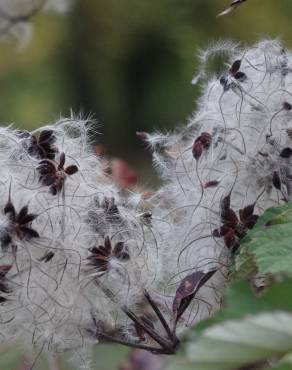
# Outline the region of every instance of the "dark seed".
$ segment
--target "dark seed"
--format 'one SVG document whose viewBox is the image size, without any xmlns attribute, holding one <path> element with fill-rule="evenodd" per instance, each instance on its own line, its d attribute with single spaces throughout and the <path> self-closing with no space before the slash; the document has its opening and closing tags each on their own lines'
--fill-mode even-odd
<svg viewBox="0 0 292 370">
<path fill-rule="evenodd" d="M 218 229 L 214 229 L 216 230 L 213 230 L 212 235 L 214 237 L 220 237 L 221 235 L 220 236 L 220 231 Z"/>
<path fill-rule="evenodd" d="M 244 82 L 247 78 L 246 74 L 242 72 L 238 71 L 240 72 L 237 72 L 234 76 L 235 79 L 241 82 Z"/>
<path fill-rule="evenodd" d="M 258 151 L 258 154 L 264 157 L 268 157 L 268 154 L 264 152 Z"/>
<path fill-rule="evenodd" d="M 65 171 L 67 175 L 71 175 L 75 174 L 78 170 L 78 167 L 74 165 L 72 165 L 68 166 L 65 170 Z"/>
<path fill-rule="evenodd" d="M 278 172 L 274 171 L 273 173 L 273 177 L 272 180 L 273 184 L 276 189 L 281 190 L 281 182 Z"/>
<path fill-rule="evenodd" d="M 289 111 L 292 109 L 292 105 L 290 103 L 286 102 L 284 102 L 283 105 L 283 109 Z"/>
<path fill-rule="evenodd" d="M 212 138 L 210 134 L 206 132 L 202 132 L 199 138 L 199 140 L 197 139 L 196 141 L 200 141 L 204 149 L 208 150 L 211 144 Z"/>
<path fill-rule="evenodd" d="M 230 74 L 233 76 L 239 71 L 241 64 L 241 60 L 236 60 L 232 65 L 229 70 Z"/>
<path fill-rule="evenodd" d="M 44 261 L 46 263 L 48 262 L 54 257 L 55 253 L 51 251 L 47 253 L 39 259 L 40 262 Z"/>
<path fill-rule="evenodd" d="M 207 188 L 214 187 L 218 186 L 219 182 L 216 180 L 212 180 L 210 181 L 205 183 L 204 186 L 205 190 Z"/>
<path fill-rule="evenodd" d="M 285 148 L 281 151 L 280 156 L 280 157 L 285 158 L 290 158 L 292 154 L 292 149 L 288 147 L 286 148 Z"/>
<path fill-rule="evenodd" d="M 197 142 L 195 142 L 192 148 L 193 157 L 197 160 L 201 157 L 203 150 L 203 146 L 201 142 L 199 141 Z"/>
</svg>

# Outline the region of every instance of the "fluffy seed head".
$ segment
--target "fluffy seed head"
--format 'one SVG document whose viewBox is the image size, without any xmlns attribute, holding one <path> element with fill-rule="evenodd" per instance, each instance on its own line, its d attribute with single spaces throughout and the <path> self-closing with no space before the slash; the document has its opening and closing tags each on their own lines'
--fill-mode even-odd
<svg viewBox="0 0 292 370">
<path fill-rule="evenodd" d="M 252 228 L 265 209 L 291 200 L 292 106 L 292 54 L 283 48 L 280 42 L 267 40 L 250 47 L 230 48 L 230 44 L 217 44 L 213 49 L 202 54 L 202 62 L 206 62 L 213 52 L 223 52 L 228 55 L 228 62 L 221 76 L 209 77 L 204 85 L 198 109 L 189 120 L 187 126 L 171 134 L 139 134 L 153 150 L 153 160 L 162 180 L 162 186 L 153 193 L 140 191 L 136 187 L 136 177 L 131 173 L 130 190 L 108 173 L 109 163 L 105 157 L 96 156 L 91 144 L 92 123 L 78 118 L 62 119 L 54 125 L 49 125 L 31 133 L 7 128 L 0 128 L 1 193 L 0 206 L 0 292 L 1 336 L 3 341 L 30 343 L 46 351 L 76 350 L 81 356 L 90 343 L 110 340 L 150 349 L 156 353 L 174 353 L 180 333 L 212 313 L 220 307 L 226 272 L 246 232 Z M 207 77 L 204 66 L 197 80 Z"/>
</svg>

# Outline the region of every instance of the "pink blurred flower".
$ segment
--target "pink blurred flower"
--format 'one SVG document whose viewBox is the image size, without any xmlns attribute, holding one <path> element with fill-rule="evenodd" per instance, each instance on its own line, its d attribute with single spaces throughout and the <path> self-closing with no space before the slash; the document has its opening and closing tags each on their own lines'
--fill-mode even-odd
<svg viewBox="0 0 292 370">
<path fill-rule="evenodd" d="M 113 159 L 111 163 L 111 174 L 113 181 L 123 188 L 130 188 L 135 187 L 138 181 L 138 174 L 131 168 L 129 166 L 126 161 L 119 159 Z"/>
</svg>

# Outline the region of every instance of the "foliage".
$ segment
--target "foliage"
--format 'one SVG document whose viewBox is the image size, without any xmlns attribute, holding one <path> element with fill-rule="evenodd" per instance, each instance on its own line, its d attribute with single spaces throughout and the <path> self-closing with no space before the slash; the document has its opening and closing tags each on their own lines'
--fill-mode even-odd
<svg viewBox="0 0 292 370">
<path fill-rule="evenodd" d="M 90 140 L 94 129 L 92 122 L 73 116 L 32 132 L 1 128 L 0 133 L 2 172 L 0 214 L 1 267 L 0 272 L 1 303 L 4 308 L 2 334 L 4 340 L 23 341 L 24 336 L 38 349 L 45 348 L 52 352 L 73 351 L 87 370 L 91 366 L 89 350 L 95 342 L 113 342 L 161 354 L 175 354 L 185 329 L 209 317 L 220 308 L 228 268 L 240 248 L 250 254 L 255 252 L 244 247 L 245 239 L 250 239 L 258 249 L 262 246 L 257 240 L 263 237 L 261 225 L 271 231 L 270 242 L 275 228 L 289 226 L 290 208 L 275 212 L 266 221 L 266 215 L 255 225 L 261 213 L 272 205 L 283 204 L 292 198 L 290 169 L 291 145 L 291 103 L 289 90 L 291 77 L 289 73 L 292 53 L 276 40 L 265 40 L 250 47 L 239 47 L 231 42 L 219 42 L 200 55 L 202 66 L 197 81 L 207 76 L 205 64 L 216 53 L 227 55 L 230 64 L 219 78 L 212 77 L 205 86 L 198 108 L 186 126 L 171 133 L 138 134 L 153 149 L 153 159 L 163 182 L 159 190 L 149 193 L 135 187 L 136 178 L 130 174 L 134 188 L 126 189 L 116 181 L 108 158 L 93 151 Z M 225 361 L 225 342 L 221 345 L 221 338 L 230 326 L 238 335 L 238 341 L 249 327 L 282 319 L 289 328 L 291 314 L 281 306 L 275 312 L 269 308 L 265 299 L 259 309 L 248 294 L 240 292 L 245 303 L 249 302 L 244 315 L 231 308 L 232 321 L 224 310 L 213 318 L 219 322 L 209 327 L 204 323 L 193 348 L 191 335 L 186 350 L 187 359 L 204 368 L 208 350 L 204 346 L 214 345 L 223 368 L 231 369 L 247 361 L 256 361 L 266 357 L 284 355 L 290 348 L 288 333 L 284 333 L 286 346 L 273 352 L 252 349 Z M 258 330 L 257 348 L 265 336 Z M 245 316 L 253 307 L 252 318 Z M 235 291 L 235 301 L 240 302 Z M 12 318 L 10 312 L 18 312 Z"/>
<path fill-rule="evenodd" d="M 290 0 L 281 0 L 281 6 L 274 0 L 255 0 L 249 1 L 229 16 L 216 19 L 216 15 L 232 1 L 226 0 L 182 0 L 132 1 L 77 0 L 72 12 L 65 17 L 55 16 L 51 13 L 41 13 L 33 19 L 34 37 L 22 53 L 15 53 L 15 45 L 3 44 L 0 65 L 1 88 L 0 93 L 0 121 L 7 123 L 17 122 L 17 126 L 28 129 L 37 128 L 40 122 L 49 122 L 58 118 L 59 114 L 67 115 L 71 108 L 76 112 L 95 113 L 102 126 L 99 131 L 106 134 L 100 139 L 107 143 L 109 152 L 129 159 L 140 167 L 141 160 L 148 161 L 148 166 L 141 175 L 147 184 L 155 179 L 150 167 L 150 160 L 135 136 L 135 130 L 169 129 L 184 121 L 191 114 L 199 89 L 189 83 L 198 65 L 195 55 L 198 49 L 206 46 L 214 40 L 229 38 L 251 43 L 261 35 L 268 35 L 273 38 L 283 34 L 287 47 L 291 46 L 289 35 L 292 5 Z M 216 58 L 207 68 L 218 75 L 223 66 L 224 59 Z"/>
<path fill-rule="evenodd" d="M 269 369 L 288 370 L 292 369 L 291 355 L 292 351 L 292 303 L 291 292 L 292 288 L 291 271 L 291 227 L 292 203 L 283 206 L 268 209 L 259 219 L 256 225 L 247 235 L 242 242 L 240 251 L 236 257 L 235 267 L 231 276 L 239 281 L 230 285 L 226 292 L 223 307 L 214 317 L 199 324 L 186 336 L 184 346 L 179 358 L 170 366 L 171 370 L 181 369 L 186 370 L 194 368 L 198 370 L 233 370 L 241 368 L 248 369 Z M 252 281 L 259 276 L 265 279 L 266 285 L 263 292 L 255 294 L 251 286 Z M 251 282 L 243 281 L 248 278 Z M 276 282 L 280 277 L 282 281 Z"/>
<path fill-rule="evenodd" d="M 163 354 L 175 353 L 185 327 L 196 326 L 185 338 L 181 356 L 170 367 L 205 370 L 289 368 L 291 364 L 292 340 L 292 305 L 288 295 L 291 290 L 291 230 L 291 204 L 267 210 L 255 226 L 260 214 L 271 205 L 287 203 L 292 198 L 290 166 L 291 116 L 291 52 L 285 50 L 280 42 L 267 40 L 248 48 L 240 48 L 233 42 L 217 43 L 199 55 L 202 67 L 195 81 L 208 78 L 196 112 L 185 127 L 172 134 L 140 134 L 154 151 L 154 161 L 164 183 L 159 190 L 150 194 L 134 188 L 138 179 L 129 173 L 133 188 L 128 190 L 115 179 L 113 168 L 101 155 L 98 159 L 89 144 L 88 136 L 95 128 L 75 116 L 34 132 L 1 129 L 2 193 L 0 220 L 1 263 L 0 270 L 0 304 L 8 310 L 1 313 L 3 340 L 25 338 L 41 351 L 73 351 L 87 369 L 91 366 L 86 350 L 94 342 L 114 342 Z M 121 42 L 115 50 L 108 44 L 109 59 L 116 69 L 111 82 L 121 75 L 120 64 L 129 58 L 131 70 L 140 70 L 141 61 L 147 53 L 163 61 L 160 51 L 162 44 L 166 56 L 183 55 L 177 35 L 178 24 L 169 30 L 169 19 L 176 19 L 163 0 L 158 13 L 168 15 L 165 25 L 158 24 L 152 7 L 144 6 L 152 20 L 149 32 L 150 42 L 138 46 L 138 58 L 134 50 Z M 164 76 L 159 68 L 146 73 L 147 83 L 141 86 L 141 78 L 131 82 L 135 95 L 130 99 L 137 110 L 130 119 L 140 118 L 139 100 L 148 101 L 148 77 L 156 74 Z M 209 78 L 208 61 L 218 54 L 227 56 L 229 66 L 222 75 Z M 220 311 L 209 320 L 196 324 L 220 307 L 227 269 L 234 258 L 231 277 L 238 281 L 228 288 Z M 144 37 L 137 37 L 139 12 L 135 13 L 133 6 L 133 25 L 124 33 L 135 34 L 135 47 Z M 156 27 L 167 31 L 157 43 L 153 42 L 152 33 Z M 107 17 L 102 15 L 97 24 L 108 31 Z M 226 13 L 246 1 L 234 0 Z M 171 117 L 176 120 L 177 105 L 173 104 Z M 124 146 L 128 138 L 116 135 Z M 111 5 L 105 6 L 106 12 L 112 13 Z M 103 63 L 100 71 L 105 72 L 108 66 Z M 119 16 L 124 10 L 124 4 L 118 10 Z M 85 80 L 82 72 L 77 82 Z M 93 88 L 96 83 L 89 72 Z M 12 356 L 13 367 L 18 360 Z M 18 312 L 11 319 L 10 312 Z"/>
<path fill-rule="evenodd" d="M 248 276 L 253 271 L 257 271 L 258 275 L 277 274 L 284 274 L 291 277 L 292 273 L 291 265 L 292 265 L 292 216 L 292 203 L 276 208 L 271 208 L 266 211 L 260 219 L 256 226 L 251 230 L 243 241 L 241 247 L 240 252 L 235 260 L 235 273 L 244 276 Z"/>
</svg>

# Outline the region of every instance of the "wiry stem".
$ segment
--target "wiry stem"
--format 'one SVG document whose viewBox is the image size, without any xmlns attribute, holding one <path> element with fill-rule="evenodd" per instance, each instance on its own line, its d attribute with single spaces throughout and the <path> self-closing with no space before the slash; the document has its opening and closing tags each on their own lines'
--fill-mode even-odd
<svg viewBox="0 0 292 370">
<path fill-rule="evenodd" d="M 163 326 L 166 325 L 168 329 L 169 338 L 167 339 L 164 338 L 145 322 L 140 319 L 133 311 L 124 306 L 120 307 L 123 312 L 138 326 L 144 330 L 153 340 L 161 346 L 161 348 L 155 348 L 150 346 L 146 346 L 148 351 L 154 351 L 154 353 L 169 354 L 174 354 L 177 346 L 179 342 L 178 340 L 171 331 L 166 322 L 160 311 L 156 306 L 152 299 L 150 298 L 151 306 L 154 310 L 159 316 L 161 323 L 163 322 Z M 122 339 L 113 337 L 102 332 L 101 335 L 104 339 L 108 338 L 113 338 L 116 343 L 117 340 L 121 344 L 123 344 L 137 348 L 137 343 L 130 341 L 126 341 Z M 109 289 L 104 287 L 100 282 L 96 281 L 95 282 L 102 290 L 106 295 L 109 298 L 115 303 L 117 303 L 113 294 Z M 150 296 L 146 292 L 147 300 L 148 300 Z"/>
<path fill-rule="evenodd" d="M 156 354 L 164 354 L 163 350 L 159 347 L 155 347 L 138 343 L 133 342 L 125 339 L 119 338 L 100 332 L 99 334 L 98 332 L 98 339 L 101 341 L 110 342 L 138 349 L 146 350 Z"/>
<path fill-rule="evenodd" d="M 153 300 L 149 294 L 145 289 L 144 291 L 144 295 L 150 305 L 156 314 L 161 323 L 165 330 L 170 340 L 178 340 L 175 336 L 175 335 L 171 330 L 164 317 L 159 308 Z"/>
</svg>

